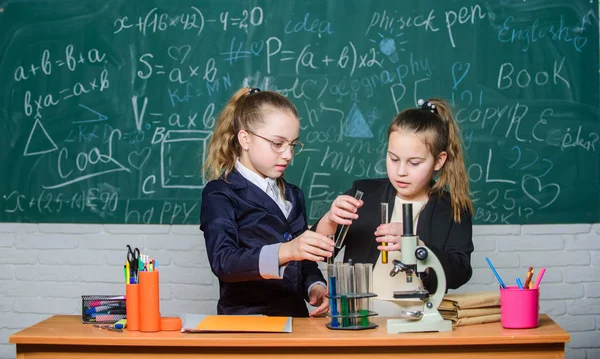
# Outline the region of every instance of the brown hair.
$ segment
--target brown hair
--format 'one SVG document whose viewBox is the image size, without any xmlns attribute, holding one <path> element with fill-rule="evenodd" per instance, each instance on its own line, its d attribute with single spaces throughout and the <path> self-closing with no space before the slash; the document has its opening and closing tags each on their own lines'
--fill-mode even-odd
<svg viewBox="0 0 600 359">
<path fill-rule="evenodd" d="M 469 183 L 464 161 L 462 143 L 458 126 L 448 103 L 440 99 L 430 99 L 429 102 L 434 105 L 438 113 L 434 113 L 426 109 L 416 108 L 407 109 L 399 113 L 393 120 L 388 129 L 388 137 L 394 131 L 401 130 L 424 135 L 422 137 L 431 154 L 437 159 L 438 155 L 444 150 L 447 154 L 447 159 L 440 171 L 439 178 L 431 188 L 429 194 L 441 194 L 444 190 L 449 189 L 454 221 L 460 222 L 461 211 L 468 210 L 472 215 L 474 211 L 472 202 L 469 196 Z"/>
<path fill-rule="evenodd" d="M 203 169 L 205 177 L 210 180 L 218 178 L 222 175 L 225 180 L 235 166 L 236 159 L 240 156 L 241 148 L 237 135 L 240 130 L 252 130 L 257 126 L 263 123 L 263 118 L 267 113 L 279 111 L 285 112 L 298 118 L 298 114 L 294 105 L 285 97 L 273 91 L 261 91 L 257 89 L 243 88 L 234 93 L 216 120 L 215 130 L 209 142 L 207 154 Z M 281 190 L 282 181 L 277 180 Z"/>
</svg>

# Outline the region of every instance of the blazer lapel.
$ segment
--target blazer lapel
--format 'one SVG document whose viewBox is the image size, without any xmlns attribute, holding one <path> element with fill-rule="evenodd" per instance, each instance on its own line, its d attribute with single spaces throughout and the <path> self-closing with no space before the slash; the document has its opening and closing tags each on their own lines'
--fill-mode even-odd
<svg viewBox="0 0 600 359">
<path fill-rule="evenodd" d="M 233 186 L 243 191 L 243 196 L 248 201 L 258 207 L 264 208 L 266 211 L 279 217 L 282 221 L 287 222 L 287 220 L 284 216 L 281 210 L 274 200 L 261 189 L 241 175 L 235 168 L 228 177 Z"/>
<path fill-rule="evenodd" d="M 290 231 L 296 234 L 302 232 L 307 228 L 307 224 L 305 220 L 304 209 L 299 200 L 299 194 L 297 189 L 294 189 L 286 183 L 285 190 L 285 199 L 291 202 L 292 206 L 290 213 L 287 219 L 290 227 Z"/>
</svg>

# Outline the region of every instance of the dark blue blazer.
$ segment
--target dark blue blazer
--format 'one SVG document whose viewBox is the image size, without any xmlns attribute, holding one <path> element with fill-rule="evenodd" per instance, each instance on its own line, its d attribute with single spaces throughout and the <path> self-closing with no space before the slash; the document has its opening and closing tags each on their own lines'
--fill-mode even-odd
<svg viewBox="0 0 600 359">
<path fill-rule="evenodd" d="M 307 290 L 311 284 L 319 281 L 326 282 L 315 261 L 293 261 L 287 264 L 283 279 L 263 279 L 259 271 L 259 255 L 263 246 L 287 241 L 301 234 L 307 229 L 305 202 L 302 190 L 291 184 L 285 182 L 285 198 L 292 203 L 292 210 L 287 219 L 274 201 L 263 191 L 251 182 L 247 181 L 235 168 L 228 176 L 226 181 L 222 178 L 208 182 L 203 191 L 200 218 L 200 228 L 204 233 L 208 257 L 212 271 L 219 278 L 220 294 L 217 310 L 218 314 L 256 314 L 304 317 L 309 316 L 304 299 L 308 299 Z"/>
</svg>

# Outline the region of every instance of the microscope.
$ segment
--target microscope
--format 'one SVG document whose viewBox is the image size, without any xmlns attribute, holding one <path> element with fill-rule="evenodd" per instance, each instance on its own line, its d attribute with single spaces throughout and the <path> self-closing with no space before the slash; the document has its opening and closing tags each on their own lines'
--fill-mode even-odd
<svg viewBox="0 0 600 359">
<path fill-rule="evenodd" d="M 411 332 L 446 332 L 452 330 L 452 322 L 443 319 L 438 310 L 445 294 L 446 286 L 446 280 L 444 271 L 439 260 L 431 250 L 424 246 L 419 246 L 419 238 L 413 232 L 413 223 L 412 204 L 406 202 L 403 206 L 403 229 L 401 253 L 401 261 L 393 260 L 394 267 L 390 273 L 391 278 L 401 272 L 406 272 L 406 281 L 411 282 L 414 274 L 425 273 L 427 267 L 434 271 L 437 277 L 437 287 L 433 295 L 423 288 L 410 292 L 394 291 L 394 298 L 401 299 L 414 299 L 423 301 L 423 311 L 416 311 L 404 312 L 404 317 L 400 319 L 387 319 L 387 330 L 388 334 Z"/>
</svg>

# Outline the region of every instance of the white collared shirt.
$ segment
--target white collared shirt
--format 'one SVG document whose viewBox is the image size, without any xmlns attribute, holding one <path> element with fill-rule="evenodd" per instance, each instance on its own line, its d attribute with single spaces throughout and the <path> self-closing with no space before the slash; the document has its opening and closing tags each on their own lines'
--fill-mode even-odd
<svg viewBox="0 0 600 359">
<path fill-rule="evenodd" d="M 249 181 L 253 183 L 267 194 L 278 206 L 281 210 L 286 219 L 291 212 L 292 207 L 292 203 L 288 200 L 282 199 L 277 184 L 277 180 L 270 178 L 264 178 L 255 172 L 245 167 L 237 158 L 236 163 L 236 168 L 241 175 Z"/>
<path fill-rule="evenodd" d="M 292 206 L 291 202 L 281 198 L 277 184 L 275 179 L 269 178 L 264 178 L 240 163 L 238 158 L 236 161 L 236 169 L 244 178 L 254 184 L 262 190 L 277 203 L 283 214 L 287 218 L 291 212 Z M 278 261 L 278 254 L 281 243 L 277 243 L 263 246 L 259 255 L 259 272 L 262 277 L 266 279 L 283 279 L 287 263 L 283 265 L 279 266 Z M 311 284 L 307 290 L 308 296 L 313 286 L 318 284 L 328 288 L 324 282 L 318 281 Z"/>
</svg>

